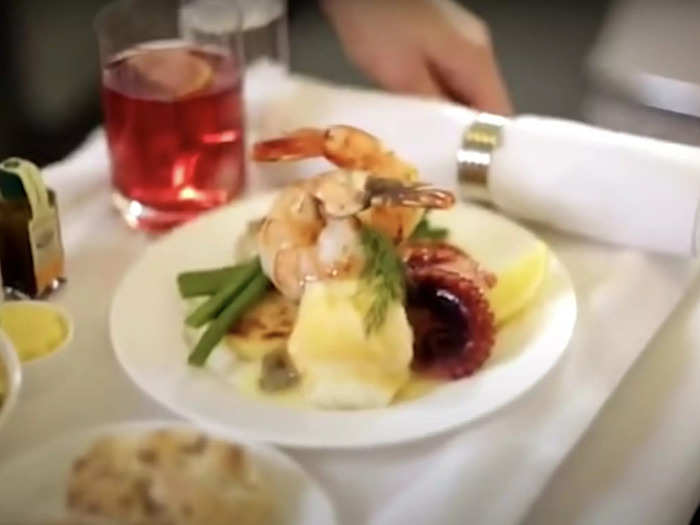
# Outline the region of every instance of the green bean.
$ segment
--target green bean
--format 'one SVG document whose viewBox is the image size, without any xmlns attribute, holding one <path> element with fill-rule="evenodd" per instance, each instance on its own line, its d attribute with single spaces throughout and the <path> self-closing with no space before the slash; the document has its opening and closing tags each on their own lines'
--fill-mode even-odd
<svg viewBox="0 0 700 525">
<path fill-rule="evenodd" d="M 240 265 L 223 267 L 219 269 L 185 272 L 178 275 L 177 280 L 178 287 L 180 294 L 183 298 L 187 298 L 206 295 L 212 295 L 219 291 L 226 283 L 232 279 L 244 269 L 245 265 L 240 263 Z"/>
<path fill-rule="evenodd" d="M 196 366 L 203 366 L 210 354 L 232 325 L 252 306 L 264 295 L 269 285 L 268 279 L 258 267 L 255 275 L 235 297 L 209 326 L 198 342 L 188 359 L 189 364 Z"/>
<path fill-rule="evenodd" d="M 221 288 L 215 294 L 202 304 L 187 317 L 185 321 L 186 324 L 195 328 L 200 327 L 216 317 L 226 306 L 245 286 L 256 274 L 261 272 L 259 259 L 256 259 L 248 263 Z"/>
</svg>

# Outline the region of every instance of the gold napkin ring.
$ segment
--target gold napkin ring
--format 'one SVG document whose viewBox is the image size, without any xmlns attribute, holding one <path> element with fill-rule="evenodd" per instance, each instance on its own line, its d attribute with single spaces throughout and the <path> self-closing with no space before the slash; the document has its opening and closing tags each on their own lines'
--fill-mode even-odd
<svg viewBox="0 0 700 525">
<path fill-rule="evenodd" d="M 464 132 L 461 146 L 457 153 L 458 175 L 458 183 L 463 199 L 486 203 L 492 202 L 488 187 L 488 176 L 494 150 L 501 145 L 502 129 L 507 121 L 506 117 L 485 113 L 480 113 L 469 127 Z"/>
</svg>

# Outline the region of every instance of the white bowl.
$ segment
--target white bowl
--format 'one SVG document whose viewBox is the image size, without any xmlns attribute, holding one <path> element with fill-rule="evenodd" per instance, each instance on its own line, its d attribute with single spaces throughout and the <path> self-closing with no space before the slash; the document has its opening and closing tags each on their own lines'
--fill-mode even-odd
<svg viewBox="0 0 700 525">
<path fill-rule="evenodd" d="M 7 391 L 4 400 L 0 406 L 0 429 L 7 420 L 17 401 L 22 380 L 22 371 L 20 362 L 15 350 L 8 338 L 1 330 L 0 332 L 0 362 L 3 367 L 7 382 Z"/>
<path fill-rule="evenodd" d="M 147 421 L 120 423 L 73 431 L 58 437 L 53 437 L 40 446 L 10 459 L 0 466 L 0 480 L 4 481 L 0 495 L 0 524 L 17 524 L 60 523 L 57 519 L 64 515 L 66 482 L 75 459 L 85 453 L 98 437 L 109 435 L 138 434 L 160 429 L 202 431 L 182 421 Z M 211 437 L 221 439 L 230 443 L 244 446 L 263 475 L 269 482 L 274 495 L 275 513 L 265 525 L 337 525 L 334 508 L 331 501 L 321 486 L 298 464 L 283 453 L 271 447 L 229 439 L 218 433 L 207 432 Z"/>
</svg>

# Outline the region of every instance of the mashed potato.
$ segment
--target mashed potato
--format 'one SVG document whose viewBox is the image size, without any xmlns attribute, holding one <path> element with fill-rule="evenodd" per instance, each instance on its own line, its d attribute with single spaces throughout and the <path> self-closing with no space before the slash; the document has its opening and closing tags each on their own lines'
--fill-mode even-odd
<svg viewBox="0 0 700 525">
<path fill-rule="evenodd" d="M 288 349 L 295 366 L 301 375 L 303 392 L 308 401 L 322 408 L 368 408 L 385 406 L 390 403 L 398 391 L 409 380 L 413 337 L 403 306 L 399 302 L 391 305 L 385 322 L 378 331 L 367 337 L 364 327 L 364 313 L 356 304 L 357 281 L 326 281 L 312 284 L 308 286 L 302 299 L 296 324 L 289 341 Z"/>
</svg>

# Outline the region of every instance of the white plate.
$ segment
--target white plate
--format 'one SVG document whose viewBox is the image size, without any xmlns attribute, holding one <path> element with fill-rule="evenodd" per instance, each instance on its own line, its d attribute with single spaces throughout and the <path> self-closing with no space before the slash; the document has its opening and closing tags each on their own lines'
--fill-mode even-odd
<svg viewBox="0 0 700 525">
<path fill-rule="evenodd" d="M 4 401 L 0 403 L 0 428 L 5 424 L 13 410 L 17 402 L 22 382 L 22 371 L 20 362 L 15 350 L 4 332 L 0 331 L 0 374 L 5 374 L 6 388 Z M 2 294 L 1 286 L 0 288 L 0 294 Z"/>
<path fill-rule="evenodd" d="M 355 447 L 394 443 L 428 436 L 474 420 L 499 408 L 523 394 L 548 372 L 565 350 L 572 333 L 576 316 L 575 294 L 567 271 L 553 255 L 550 260 L 550 270 L 536 303 L 499 333 L 494 353 L 482 370 L 469 378 L 447 383 L 421 398 L 382 409 L 351 411 L 333 411 L 278 405 L 265 400 L 256 400 L 238 392 L 235 386 L 206 369 L 196 369 L 187 365 L 188 349 L 183 338 L 183 308 L 175 285 L 178 272 L 230 264 L 234 241 L 249 221 L 262 215 L 268 208 L 271 196 L 267 195 L 222 209 L 176 230 L 150 248 L 128 273 L 115 295 L 111 313 L 111 336 L 118 360 L 135 383 L 154 398 L 178 414 L 232 437 L 271 442 L 295 447 Z M 448 211 L 433 214 L 434 221 L 450 227 L 455 243 L 466 249 L 491 270 L 497 271 L 507 265 L 523 248 L 536 242 L 532 234 L 501 216 L 481 208 L 461 204 Z"/>
<path fill-rule="evenodd" d="M 82 431 L 53 440 L 30 452 L 8 462 L 0 467 L 0 480 L 5 480 L 0 495 L 1 523 L 30 524 L 49 523 L 64 516 L 66 482 L 74 460 L 87 451 L 96 438 L 103 435 L 132 433 L 164 428 L 178 429 L 192 429 L 186 422 L 136 422 L 115 424 Z M 335 514 L 329 499 L 316 482 L 305 473 L 299 465 L 277 450 L 261 445 L 244 445 L 264 477 L 270 481 L 275 498 L 274 525 L 337 524 Z"/>
</svg>

